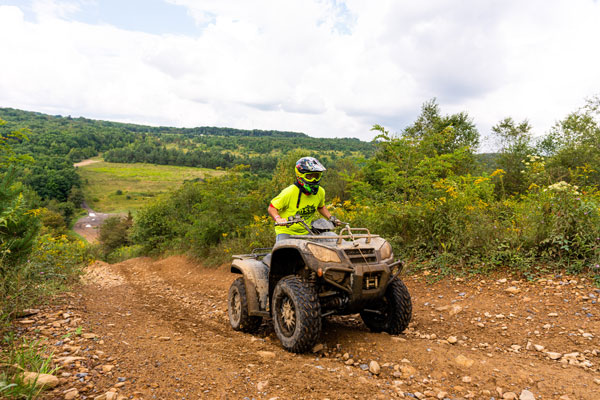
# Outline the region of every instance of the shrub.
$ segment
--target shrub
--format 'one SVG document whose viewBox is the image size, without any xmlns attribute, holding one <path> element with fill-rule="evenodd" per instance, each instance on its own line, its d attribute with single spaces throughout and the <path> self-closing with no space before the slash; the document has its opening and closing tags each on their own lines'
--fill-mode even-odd
<svg viewBox="0 0 600 400">
<path fill-rule="evenodd" d="M 117 248 L 110 253 L 106 256 L 106 260 L 111 263 L 115 263 L 123 261 L 132 258 L 141 256 L 143 253 L 143 247 L 140 245 L 132 245 L 128 246 L 122 246 Z"/>
<path fill-rule="evenodd" d="M 40 210 L 40 217 L 42 224 L 42 233 L 46 233 L 50 234 L 54 236 L 58 236 L 63 235 L 67 233 L 67 228 L 64 217 L 60 213 L 44 208 Z"/>
<path fill-rule="evenodd" d="M 107 257 L 111 252 L 120 247 L 130 244 L 129 231 L 132 225 L 133 221 L 132 215 L 129 213 L 127 217 L 123 218 L 119 216 L 113 216 L 106 219 L 100 227 L 99 234 L 99 241 L 105 257 Z"/>
<path fill-rule="evenodd" d="M 22 184 L 14 180 L 14 170 L 12 167 L 5 173 L 0 175 L 0 274 L 24 261 L 30 252 L 40 225 L 37 215 L 40 210 L 32 210 L 32 205 Z"/>
<path fill-rule="evenodd" d="M 254 215 L 264 215 L 269 201 L 264 198 L 269 195 L 269 189 L 265 188 L 264 181 L 245 173 L 234 172 L 220 177 L 208 179 L 204 182 L 189 182 L 169 195 L 160 197 L 138 213 L 133 229 L 133 242 L 142 246 L 146 252 L 161 252 L 168 249 L 191 250 L 194 255 L 205 255 L 209 253 L 212 246 L 218 246 L 226 237 L 229 239 L 242 237 L 247 234 L 245 227 L 251 223 Z"/>
<path fill-rule="evenodd" d="M 5 322 L 11 319 L 18 310 L 34 305 L 49 295 L 54 293 L 66 285 L 75 281 L 81 272 L 81 267 L 91 261 L 85 242 L 78 240 L 71 240 L 65 235 L 56 237 L 46 234 L 38 237 L 35 242 L 31 253 L 27 261 L 4 271 L 0 278 L 0 290 L 1 322 Z"/>
</svg>

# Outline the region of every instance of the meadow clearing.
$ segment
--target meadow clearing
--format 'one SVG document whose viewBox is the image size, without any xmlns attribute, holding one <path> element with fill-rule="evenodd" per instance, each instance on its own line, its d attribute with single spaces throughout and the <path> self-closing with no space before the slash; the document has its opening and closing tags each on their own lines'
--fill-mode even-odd
<svg viewBox="0 0 600 400">
<path fill-rule="evenodd" d="M 82 187 L 88 206 L 97 211 L 107 213 L 125 213 L 129 211 L 133 213 L 144 205 L 151 199 L 161 194 L 177 187 L 187 180 L 203 179 L 209 176 L 223 175 L 225 171 L 189 167 L 156 165 L 141 163 L 130 164 L 122 163 L 111 163 L 103 161 L 92 163 L 76 168 L 82 180 Z"/>
</svg>

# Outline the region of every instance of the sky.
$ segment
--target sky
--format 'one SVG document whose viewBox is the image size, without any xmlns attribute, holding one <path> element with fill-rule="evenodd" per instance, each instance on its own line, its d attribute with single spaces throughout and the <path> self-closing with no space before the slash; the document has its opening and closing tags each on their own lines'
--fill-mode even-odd
<svg viewBox="0 0 600 400">
<path fill-rule="evenodd" d="M 436 98 L 443 114 L 466 111 L 477 126 L 483 139 L 482 151 L 494 149 L 491 127 L 507 116 L 519 121 L 529 119 L 536 137 L 545 134 L 558 121 L 585 104 L 585 99 L 600 93 L 600 0 L 467 0 L 463 1 L 361 0 L 0 0 L 0 106 L 60 115 L 175 127 L 214 126 L 303 132 L 314 137 L 353 137 L 371 141 L 376 134 L 370 128 L 377 123 L 397 134 L 416 119 L 424 102 Z"/>
</svg>

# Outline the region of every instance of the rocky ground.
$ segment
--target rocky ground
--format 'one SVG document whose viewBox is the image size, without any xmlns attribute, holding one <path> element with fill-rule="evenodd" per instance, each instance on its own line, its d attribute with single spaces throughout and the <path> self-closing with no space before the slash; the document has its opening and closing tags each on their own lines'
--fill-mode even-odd
<svg viewBox="0 0 600 400">
<path fill-rule="evenodd" d="M 454 278 L 428 284 L 431 276 L 420 274 L 404 278 L 413 298 L 413 321 L 404 335 L 371 334 L 362 323 L 358 315 L 328 318 L 320 342 L 311 354 L 297 355 L 283 351 L 267 320 L 257 335 L 234 332 L 229 325 L 226 308 L 227 291 L 233 278 L 224 267 L 218 270 L 206 269 L 181 256 L 162 260 L 134 259 L 113 265 L 98 262 L 91 267 L 82 284 L 47 309 L 34 312 L 16 322 L 22 334 L 46 339 L 59 366 L 57 386 L 47 392 L 47 399 L 199 399 L 389 399 L 402 398 L 433 399 L 598 399 L 600 391 L 600 310 L 598 300 L 600 293 L 588 280 L 565 276 L 549 276 L 534 283 L 500 276 L 468 279 Z"/>
</svg>

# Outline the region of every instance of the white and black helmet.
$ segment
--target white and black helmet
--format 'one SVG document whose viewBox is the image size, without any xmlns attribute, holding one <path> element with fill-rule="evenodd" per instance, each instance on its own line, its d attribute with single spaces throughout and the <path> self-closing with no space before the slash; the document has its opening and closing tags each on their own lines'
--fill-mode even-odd
<svg viewBox="0 0 600 400">
<path fill-rule="evenodd" d="M 299 187 L 305 192 L 311 194 L 317 194 L 322 176 L 322 174 L 326 169 L 315 157 L 303 157 L 298 160 L 295 166 L 296 180 Z"/>
</svg>

